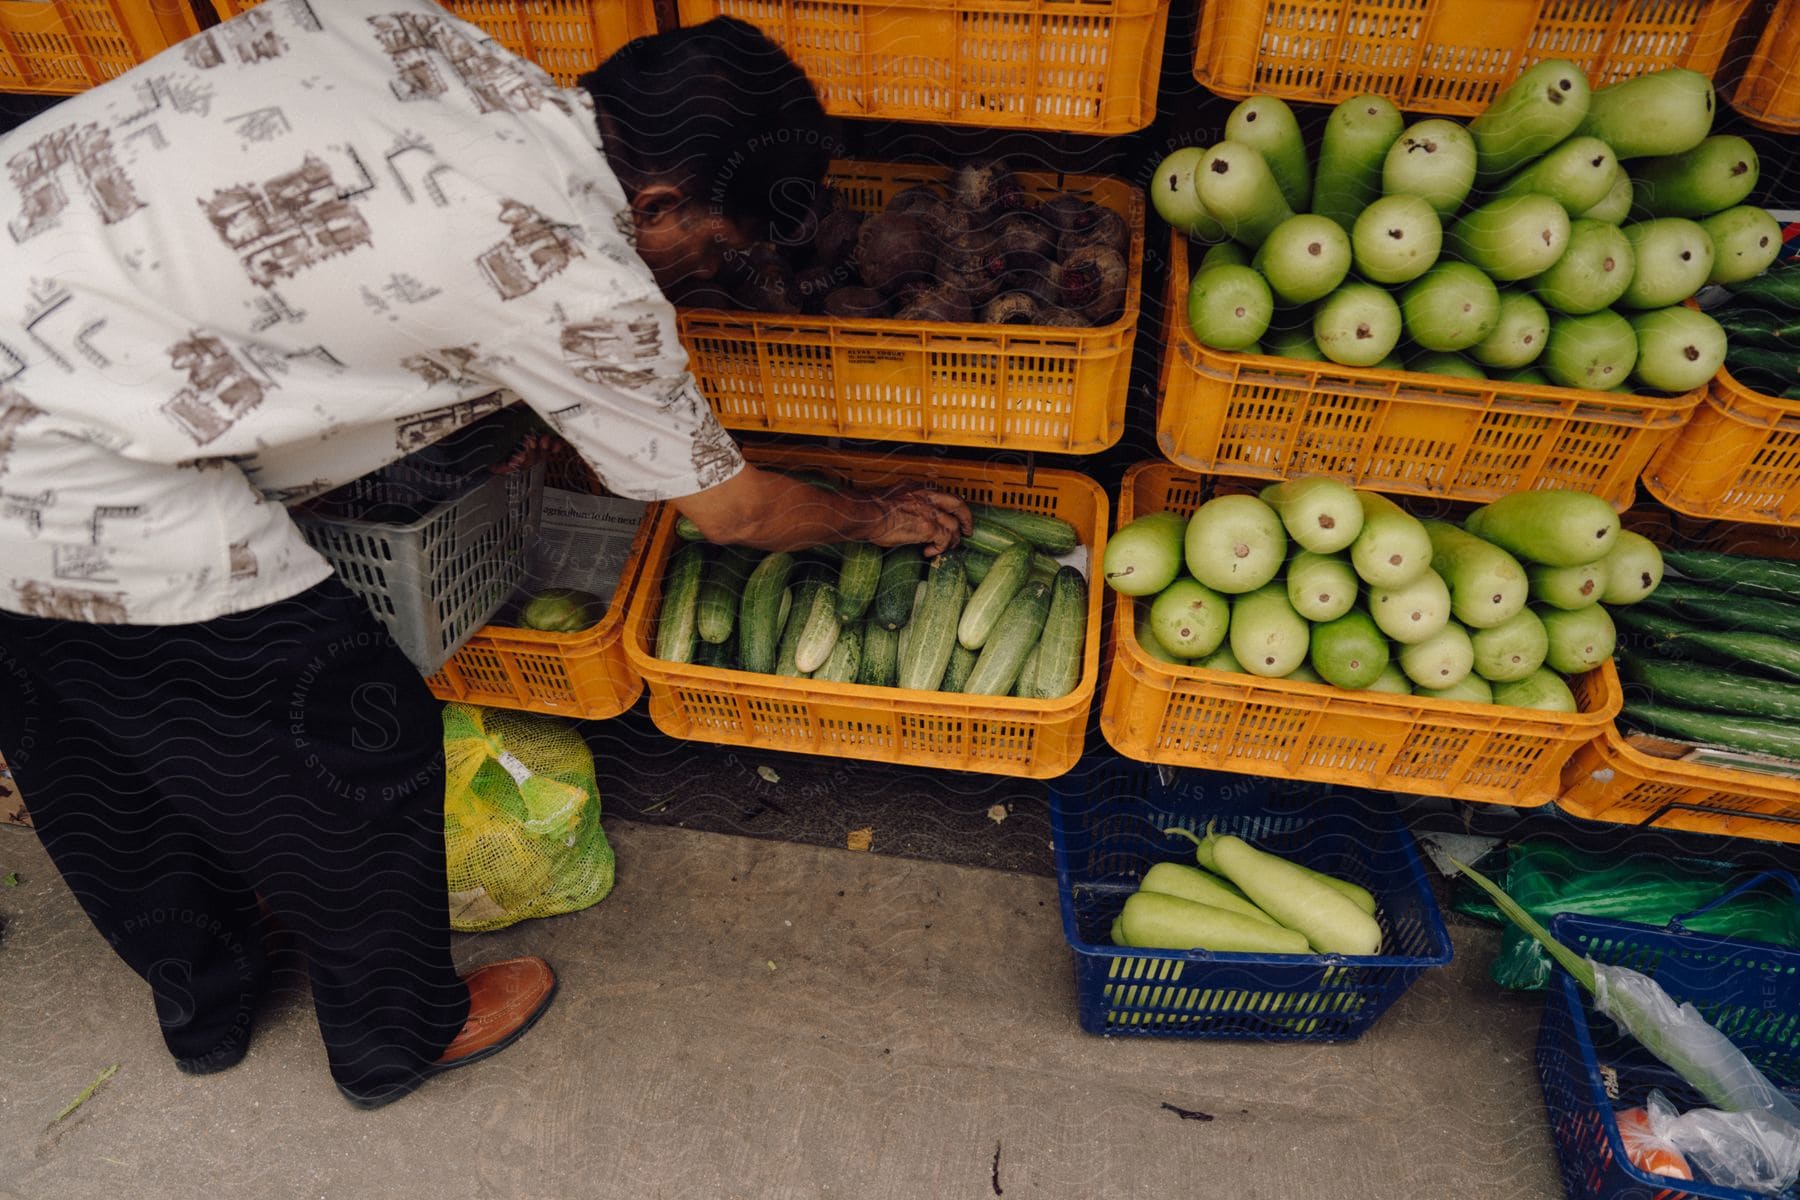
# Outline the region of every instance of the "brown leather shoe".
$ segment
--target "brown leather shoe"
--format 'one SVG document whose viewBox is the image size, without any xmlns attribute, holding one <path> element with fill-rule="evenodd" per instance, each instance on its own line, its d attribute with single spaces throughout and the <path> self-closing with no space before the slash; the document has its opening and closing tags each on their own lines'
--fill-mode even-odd
<svg viewBox="0 0 1800 1200">
<path fill-rule="evenodd" d="M 367 1110 L 381 1107 L 411 1093 L 430 1077 L 494 1056 L 521 1038 L 549 1008 L 557 989 L 557 979 L 546 961 L 537 957 L 522 957 L 482 965 L 463 977 L 470 994 L 470 1010 L 463 1027 L 442 1054 L 415 1079 L 374 1094 L 358 1094 L 339 1085 L 340 1092 L 354 1107 Z"/>
<path fill-rule="evenodd" d="M 498 1053 L 526 1033 L 548 1008 L 557 990 L 557 979 L 546 961 L 537 957 L 521 957 L 483 965 L 464 977 L 470 993 L 470 1009 L 465 1024 L 433 1066 L 434 1073 L 460 1067 Z"/>
</svg>

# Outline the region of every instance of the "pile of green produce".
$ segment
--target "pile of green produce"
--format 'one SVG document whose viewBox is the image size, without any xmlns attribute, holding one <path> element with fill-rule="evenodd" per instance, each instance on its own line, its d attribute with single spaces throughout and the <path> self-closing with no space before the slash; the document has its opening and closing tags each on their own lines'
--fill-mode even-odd
<svg viewBox="0 0 1800 1200">
<path fill-rule="evenodd" d="M 545 632 L 572 633 L 589 629 L 603 619 L 609 609 L 609 602 L 590 592 L 580 589 L 553 587 L 534 592 L 523 606 L 518 617 L 519 627 Z"/>
<path fill-rule="evenodd" d="M 1529 68 L 1468 125 L 1437 117 L 1407 125 L 1393 103 L 1363 95 L 1335 106 L 1311 162 L 1292 111 L 1278 98 L 1256 95 L 1234 108 L 1219 145 L 1179 150 L 1162 161 L 1150 189 L 1153 205 L 1173 228 L 1210 244 L 1189 289 L 1188 317 L 1196 338 L 1209 347 L 1298 359 L 1604 391 L 1686 392 L 1707 382 L 1725 358 L 1727 336 L 1716 321 L 1682 303 L 1708 283 L 1738 283 L 1764 272 L 1779 251 L 1780 229 L 1768 212 L 1745 202 L 1758 182 L 1758 158 L 1744 138 L 1709 135 L 1716 108 L 1711 80 L 1685 68 L 1653 72 L 1592 91 L 1578 67 L 1552 59 Z"/>
<path fill-rule="evenodd" d="M 1760 276 L 1730 286 L 1731 300 L 1711 313 L 1730 337 L 1725 364 L 1739 383 L 1763 394 L 1800 400 L 1800 260 L 1775 266 Z"/>
<path fill-rule="evenodd" d="M 1204 838 L 1195 838 L 1197 867 L 1164 861 L 1150 867 L 1112 925 L 1111 936 L 1115 945 L 1132 948 L 1280 954 L 1330 953 L 1365 956 L 1378 954 L 1382 939 L 1374 897 L 1359 885 L 1323 874 L 1253 846 L 1239 837 L 1209 831 Z M 1164 832 L 1194 838 L 1185 829 L 1173 828 Z"/>
<path fill-rule="evenodd" d="M 883 550 L 867 542 L 851 542 L 797 554 L 711 545 L 685 520 L 676 527 L 685 539 L 666 567 L 654 652 L 658 659 L 828 682 L 1046 700 L 1067 696 L 1080 681 L 1088 605 L 1087 582 L 1080 570 L 1051 558 L 1076 550 L 1080 538 L 1071 524 L 1053 516 L 974 504 L 974 529 L 957 547 L 928 561 L 917 544 Z"/>
<path fill-rule="evenodd" d="M 937 322 L 1076 327 L 1109 324 L 1122 313 L 1129 276 L 1129 229 L 1122 215 L 1070 191 L 1036 200 L 1003 161 L 989 159 L 959 165 L 942 188 L 924 183 L 901 190 L 873 216 L 855 210 L 837 188 L 821 187 L 793 243 L 758 242 L 731 256 L 720 280 L 696 282 L 674 298 L 682 306 L 857 318 L 887 317 Z"/>
<path fill-rule="evenodd" d="M 1598 668 L 1613 652 L 1616 634 L 1609 607 L 1636 604 L 1655 592 L 1663 574 L 1661 555 L 1652 542 L 1622 527 L 1608 504 L 1581 491 L 1514 492 L 1470 513 L 1463 523 L 1416 519 L 1386 497 L 1315 476 L 1266 487 L 1260 494 L 1217 495 L 1185 518 L 1174 512 L 1154 512 L 1132 520 L 1109 541 L 1103 560 L 1104 578 L 1116 591 L 1139 598 L 1135 636 L 1146 654 L 1172 664 L 1365 690 L 1565 712 L 1578 708 L 1563 678 Z"/>
<path fill-rule="evenodd" d="M 1704 551 L 1666 550 L 1670 576 L 1642 610 L 1620 617 L 1625 636 L 1618 652 L 1620 671 L 1629 686 L 1621 719 L 1624 723 L 1678 740 L 1800 761 L 1800 563 Z"/>
</svg>

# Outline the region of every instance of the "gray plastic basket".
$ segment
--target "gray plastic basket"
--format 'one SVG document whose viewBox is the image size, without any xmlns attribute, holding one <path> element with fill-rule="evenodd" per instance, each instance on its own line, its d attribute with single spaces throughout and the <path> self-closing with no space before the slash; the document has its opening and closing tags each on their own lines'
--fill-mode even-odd
<svg viewBox="0 0 1800 1200">
<path fill-rule="evenodd" d="M 345 585 L 365 599 L 411 661 L 429 676 L 501 607 L 525 577 L 530 547 L 541 519 L 544 465 L 511 474 L 452 477 L 402 461 L 338 489 L 319 504 L 292 513 L 308 543 L 330 562 Z"/>
</svg>

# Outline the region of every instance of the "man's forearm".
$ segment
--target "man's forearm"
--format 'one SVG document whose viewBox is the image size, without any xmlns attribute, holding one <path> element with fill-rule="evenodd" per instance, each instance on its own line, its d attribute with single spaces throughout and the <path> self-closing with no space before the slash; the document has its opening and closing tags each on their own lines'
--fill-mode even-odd
<svg viewBox="0 0 1800 1200">
<path fill-rule="evenodd" d="M 726 484 L 699 497 L 684 498 L 678 505 L 710 540 L 768 550 L 798 550 L 830 542 L 854 540 L 869 537 L 880 517 L 879 504 L 864 496 L 833 492 L 780 474 L 748 467 Z"/>
</svg>

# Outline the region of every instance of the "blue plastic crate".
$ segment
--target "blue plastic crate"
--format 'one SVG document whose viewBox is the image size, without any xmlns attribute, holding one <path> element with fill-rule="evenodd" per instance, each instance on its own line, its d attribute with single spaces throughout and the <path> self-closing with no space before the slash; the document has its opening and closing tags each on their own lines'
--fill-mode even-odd
<svg viewBox="0 0 1800 1200">
<path fill-rule="evenodd" d="M 1426 969 L 1450 962 L 1452 946 L 1412 839 L 1387 799 L 1350 793 L 1273 795 L 1264 780 L 1185 769 L 1165 788 L 1153 767 L 1118 759 L 1117 768 L 1081 772 L 1052 784 L 1051 813 L 1064 934 L 1073 951 L 1082 1029 L 1095 1034 L 1314 1041 L 1350 1040 L 1364 1033 Z M 1273 853 L 1358 883 L 1376 896 L 1385 953 L 1379 956 L 1285 955 L 1124 949 L 1110 943 L 1110 925 L 1148 867 L 1159 861 L 1193 862 L 1191 842 L 1160 832 L 1171 824 L 1201 833 L 1209 823 Z"/>
<path fill-rule="evenodd" d="M 1767 1200 L 1765 1194 L 1647 1173 L 1625 1158 L 1614 1111 L 1642 1105 L 1652 1088 L 1661 1088 L 1680 1107 L 1704 1103 L 1684 1082 L 1592 1007 L 1571 976 L 1559 969 L 1548 991 L 1535 1057 L 1565 1189 L 1571 1200 Z M 1690 1002 L 1729 1038 L 1782 1090 L 1800 1103 L 1800 951 L 1684 929 L 1680 917 L 1664 928 L 1565 913 L 1554 917 L 1550 932 L 1574 951 L 1597 962 L 1628 967 L 1654 978 L 1677 1002 Z M 1707 907 L 1723 904 L 1767 878 L 1759 876 Z M 1800 898 L 1800 886 L 1786 878 Z"/>
</svg>

